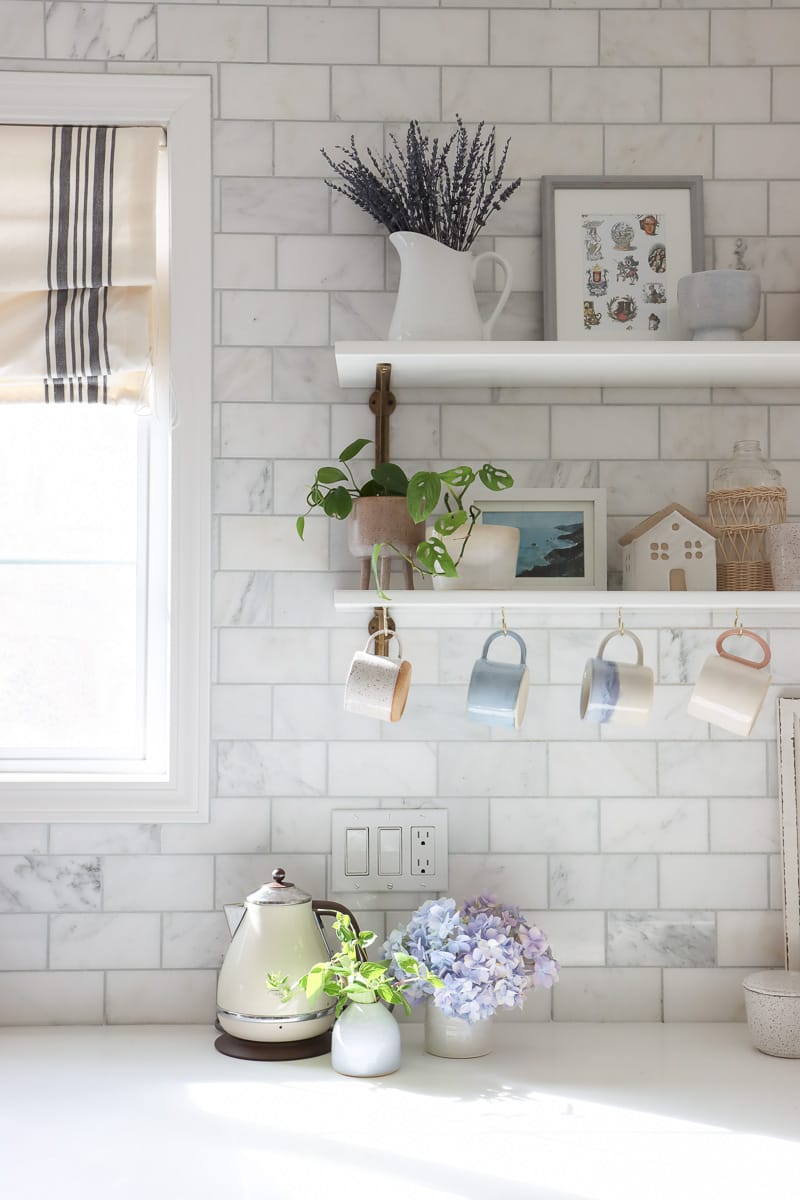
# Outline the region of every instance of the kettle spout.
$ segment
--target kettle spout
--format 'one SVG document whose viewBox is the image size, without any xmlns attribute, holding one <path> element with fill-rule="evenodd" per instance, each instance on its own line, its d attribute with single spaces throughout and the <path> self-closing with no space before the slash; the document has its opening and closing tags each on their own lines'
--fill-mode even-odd
<svg viewBox="0 0 800 1200">
<path fill-rule="evenodd" d="M 244 904 L 228 904 L 223 906 L 228 924 L 230 935 L 233 937 L 241 922 L 246 910 Z"/>
</svg>

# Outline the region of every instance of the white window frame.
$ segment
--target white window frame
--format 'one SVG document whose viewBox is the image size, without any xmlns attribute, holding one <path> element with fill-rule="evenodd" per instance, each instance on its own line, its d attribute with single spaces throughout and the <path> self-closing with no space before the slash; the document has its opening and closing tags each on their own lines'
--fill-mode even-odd
<svg viewBox="0 0 800 1200">
<path fill-rule="evenodd" d="M 212 310 L 211 235 L 211 80 L 205 76 L 126 75 L 0 72 L 0 123 L 158 125 L 166 129 L 168 142 L 170 254 L 169 312 L 160 315 L 160 331 L 168 328 L 170 361 L 154 384 L 163 402 L 171 398 L 176 421 L 171 438 L 171 575 L 169 717 L 169 766 L 162 776 L 151 778 L 101 778 L 49 781 L 0 779 L 0 821 L 207 821 L 210 771 L 210 572 Z"/>
</svg>

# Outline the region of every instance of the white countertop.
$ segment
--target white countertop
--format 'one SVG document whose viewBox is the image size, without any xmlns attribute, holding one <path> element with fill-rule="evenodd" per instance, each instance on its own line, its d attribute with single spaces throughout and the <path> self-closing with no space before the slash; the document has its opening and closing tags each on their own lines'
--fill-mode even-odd
<svg viewBox="0 0 800 1200">
<path fill-rule="evenodd" d="M 404 1060 L 397 1074 L 375 1080 L 347 1079 L 332 1072 L 329 1057 L 284 1064 L 250 1062 L 223 1057 L 214 1050 L 212 1028 L 192 1026 L 33 1028 L 0 1030 L 0 1187 L 4 1200 L 237 1200 L 380 1197 L 419 1200 L 795 1200 L 800 1196 L 800 1061 L 771 1058 L 753 1050 L 744 1024 L 602 1025 L 515 1023 L 497 1027 L 494 1053 L 471 1062 L 436 1059 L 422 1052 L 420 1026 L 403 1026 Z"/>
</svg>

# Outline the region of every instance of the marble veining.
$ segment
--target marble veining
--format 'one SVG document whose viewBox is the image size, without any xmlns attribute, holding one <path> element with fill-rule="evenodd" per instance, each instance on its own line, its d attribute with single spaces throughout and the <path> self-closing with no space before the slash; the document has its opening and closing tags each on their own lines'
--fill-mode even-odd
<svg viewBox="0 0 800 1200">
<path fill-rule="evenodd" d="M 611 911 L 608 915 L 608 963 L 612 966 L 706 967 L 715 965 L 715 923 L 713 911 L 668 912 L 664 911 Z"/>
<path fill-rule="evenodd" d="M 88 909 L 99 909 L 101 897 L 101 867 L 99 858 L 76 858 L 56 856 L 42 857 L 30 855 L 0 857 L 0 911 L 8 912 L 77 911 Z"/>
<path fill-rule="evenodd" d="M 112 4 L 88 4 L 66 3 L 57 0 L 46 8 L 45 32 L 48 57 L 81 60 L 149 61 L 156 59 L 156 5 L 128 3 Z"/>
</svg>

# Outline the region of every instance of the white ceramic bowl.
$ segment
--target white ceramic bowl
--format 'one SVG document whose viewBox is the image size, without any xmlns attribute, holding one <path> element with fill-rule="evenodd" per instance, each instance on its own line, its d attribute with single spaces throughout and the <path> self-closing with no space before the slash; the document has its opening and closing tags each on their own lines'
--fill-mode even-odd
<svg viewBox="0 0 800 1200">
<path fill-rule="evenodd" d="M 748 1023 L 753 1044 L 759 1050 L 770 1055 L 788 1058 L 800 1058 L 800 971 L 766 970 L 748 976 L 743 982 Z"/>
<path fill-rule="evenodd" d="M 734 269 L 722 269 L 697 272 L 683 277 L 678 281 L 677 292 L 678 307 L 682 321 L 695 340 L 738 340 L 754 323 L 759 313 L 761 296 L 760 278 L 752 272 Z"/>
</svg>

